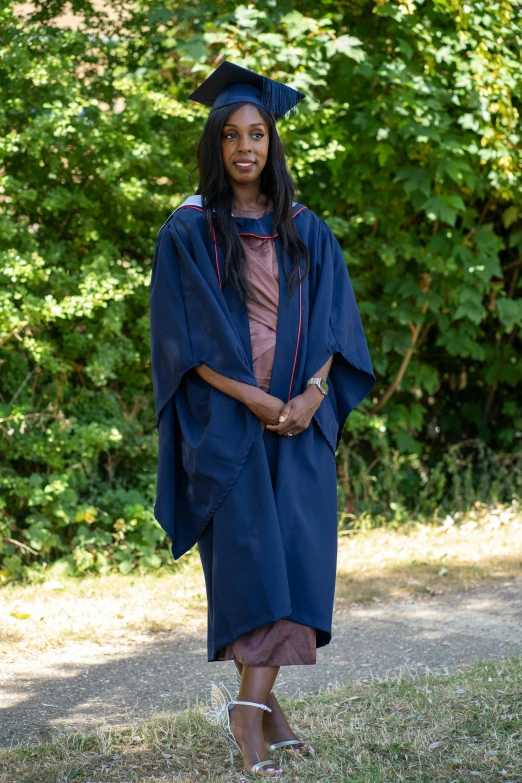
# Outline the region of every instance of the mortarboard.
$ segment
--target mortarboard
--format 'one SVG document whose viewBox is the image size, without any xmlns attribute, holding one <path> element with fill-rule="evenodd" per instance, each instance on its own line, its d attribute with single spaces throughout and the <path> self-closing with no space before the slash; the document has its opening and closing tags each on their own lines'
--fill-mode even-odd
<svg viewBox="0 0 522 783">
<path fill-rule="evenodd" d="M 306 97 L 304 93 L 297 91 L 286 85 L 229 62 L 225 61 L 187 98 L 215 109 L 241 102 L 247 102 L 257 104 L 272 113 L 276 119 L 288 113 L 295 113 L 297 104 Z"/>
</svg>

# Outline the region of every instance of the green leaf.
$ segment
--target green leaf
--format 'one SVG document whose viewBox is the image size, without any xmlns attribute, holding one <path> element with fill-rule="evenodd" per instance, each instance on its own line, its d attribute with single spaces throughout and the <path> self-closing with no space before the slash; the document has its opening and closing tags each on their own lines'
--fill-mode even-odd
<svg viewBox="0 0 522 783">
<path fill-rule="evenodd" d="M 453 181 L 459 185 L 466 185 L 472 193 L 474 191 L 477 177 L 469 165 L 469 164 L 460 158 L 445 158 L 443 162 L 443 170 Z"/>
<path fill-rule="evenodd" d="M 333 40 L 331 38 L 326 44 L 326 54 L 329 58 L 338 53 L 342 54 L 358 62 L 363 62 L 366 57 L 365 51 L 360 48 L 363 45 L 361 40 L 349 35 L 342 35 Z"/>
<path fill-rule="evenodd" d="M 286 27 L 286 31 L 289 39 L 292 40 L 297 37 L 303 36 L 306 32 L 316 32 L 318 29 L 318 24 L 316 20 L 310 17 L 306 17 L 298 11 L 295 10 L 283 16 L 280 21 Z"/>
<path fill-rule="evenodd" d="M 425 201 L 422 207 L 431 219 L 437 218 L 443 222 L 448 223 L 453 226 L 455 225 L 457 216 L 459 212 L 464 212 L 466 207 L 461 197 L 454 194 L 449 195 L 433 196 Z"/>
<path fill-rule="evenodd" d="M 150 27 L 159 23 L 164 24 L 168 23 L 174 15 L 173 11 L 169 10 L 163 6 L 155 6 L 150 8 L 149 13 L 148 22 L 147 22 Z"/>
<path fill-rule="evenodd" d="M 501 323 L 505 326 L 507 333 L 511 332 L 515 326 L 522 326 L 522 299 L 516 300 L 510 299 L 506 297 L 496 300 L 496 306 Z"/>
<path fill-rule="evenodd" d="M 131 560 L 122 560 L 124 561 L 120 562 L 118 568 L 120 572 L 124 575 L 128 575 L 133 569 L 133 564 Z"/>
<path fill-rule="evenodd" d="M 450 356 L 459 357 L 469 357 L 478 361 L 483 361 L 485 357 L 485 348 L 477 342 L 476 336 L 465 332 L 462 328 L 448 328 L 437 337 L 436 344 L 445 348 Z"/>
<path fill-rule="evenodd" d="M 476 289 L 469 287 L 462 287 L 453 291 L 453 296 L 459 303 L 453 317 L 456 320 L 466 318 L 474 323 L 478 325 L 482 321 L 483 305 L 482 294 Z"/>
<path fill-rule="evenodd" d="M 257 36 L 257 40 L 261 43 L 265 44 L 276 49 L 280 49 L 284 47 L 285 42 L 284 38 L 281 34 L 277 33 L 262 33 Z"/>
<path fill-rule="evenodd" d="M 422 444 L 405 431 L 399 431 L 394 434 L 394 439 L 398 448 L 401 453 L 410 454 L 419 454 L 422 450 Z"/>
<path fill-rule="evenodd" d="M 431 192 L 432 175 L 427 170 L 420 168 L 409 166 L 398 169 L 393 181 L 396 182 L 404 181 L 404 191 L 409 194 L 413 191 L 418 190 L 428 197 Z"/>
<path fill-rule="evenodd" d="M 511 225 L 517 221 L 520 213 L 519 206 L 512 205 L 503 211 L 502 217 L 502 221 L 506 229 L 509 229 Z"/>
<path fill-rule="evenodd" d="M 374 151 L 377 156 L 380 166 L 382 167 L 386 166 L 387 162 L 391 157 L 396 155 L 396 151 L 392 145 L 383 142 L 378 144 L 377 144 Z"/>
<path fill-rule="evenodd" d="M 238 24 L 240 26 L 248 28 L 255 28 L 259 20 L 266 18 L 266 12 L 257 9 L 251 5 L 247 6 L 243 5 L 238 5 L 235 11 L 235 17 Z"/>
<path fill-rule="evenodd" d="M 522 229 L 514 231 L 510 234 L 508 247 L 512 248 L 517 247 L 522 251 Z"/>
<path fill-rule="evenodd" d="M 476 324 L 480 323 L 482 319 L 482 302 L 466 301 L 459 305 L 454 315 L 454 319 L 458 320 L 462 318 L 466 318 Z"/>
<path fill-rule="evenodd" d="M 408 41 L 402 38 L 397 38 L 397 50 L 406 56 L 409 61 L 415 52 L 415 51 L 411 45 Z"/>
</svg>

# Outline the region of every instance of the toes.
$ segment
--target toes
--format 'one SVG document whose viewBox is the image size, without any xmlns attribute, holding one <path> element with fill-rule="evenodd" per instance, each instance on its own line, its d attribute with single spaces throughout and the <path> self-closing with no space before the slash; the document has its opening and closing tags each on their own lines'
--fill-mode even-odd
<svg viewBox="0 0 522 783">
<path fill-rule="evenodd" d="M 264 769 L 256 774 L 266 777 L 273 777 L 281 775 L 283 773 L 283 769 L 280 767 L 265 767 Z"/>
<path fill-rule="evenodd" d="M 296 753 L 300 755 L 307 755 L 305 754 L 315 755 L 315 752 L 312 746 L 307 743 L 303 743 L 300 745 L 287 746 L 286 751 L 291 754 Z"/>
</svg>

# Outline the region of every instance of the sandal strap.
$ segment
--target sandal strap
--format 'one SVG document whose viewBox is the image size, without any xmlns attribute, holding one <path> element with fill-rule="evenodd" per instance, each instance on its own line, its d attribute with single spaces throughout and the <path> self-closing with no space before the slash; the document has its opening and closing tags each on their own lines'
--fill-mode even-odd
<svg viewBox="0 0 522 783">
<path fill-rule="evenodd" d="M 268 749 L 273 750 L 283 747 L 297 745 L 305 745 L 304 741 L 291 739 L 291 740 L 282 741 L 271 744 Z"/>
<path fill-rule="evenodd" d="M 255 764 L 250 770 L 250 772 L 256 774 L 258 770 L 259 770 L 267 766 L 271 766 L 275 768 L 279 766 L 277 763 L 270 759 L 264 761 L 262 761 Z"/>
<path fill-rule="evenodd" d="M 269 712 L 272 712 L 271 708 L 264 704 L 254 703 L 255 702 L 237 700 L 233 700 L 229 702 L 229 705 L 236 705 L 234 704 L 253 706 L 257 707 Z"/>
</svg>

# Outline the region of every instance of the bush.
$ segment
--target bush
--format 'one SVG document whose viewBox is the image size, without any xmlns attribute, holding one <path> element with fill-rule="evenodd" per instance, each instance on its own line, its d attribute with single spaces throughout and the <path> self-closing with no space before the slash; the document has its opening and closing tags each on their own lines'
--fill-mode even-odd
<svg viewBox="0 0 522 783">
<path fill-rule="evenodd" d="M 517 54 L 522 22 L 510 2 L 460 4 L 449 0 L 357 2 L 340 6 L 325 0 L 240 5 L 222 0 L 219 16 L 209 0 L 161 5 L 112 3 L 110 16 L 83 0 L 73 0 L 72 9 L 86 21 L 77 28 L 57 19 L 65 2 L 37 2 L 25 20 L 12 2 L 2 9 L 0 145 L 0 433 L 2 440 L 0 531 L 4 579 L 53 562 L 74 572 L 155 567 L 167 554 L 165 538 L 152 518 L 156 454 L 148 337 L 148 285 L 155 235 L 169 213 L 189 192 L 195 147 L 206 112 L 184 98 L 224 57 L 292 83 L 309 95 L 306 108 L 280 125 L 302 201 L 329 222 L 342 244 L 361 306 L 378 380 L 374 394 L 349 419 L 338 458 L 341 520 L 364 511 L 384 521 L 414 511 L 435 515 L 444 507 L 519 496 L 522 411 L 517 389 L 522 379 L 520 352 L 521 149 L 519 132 L 522 67 Z"/>
</svg>

